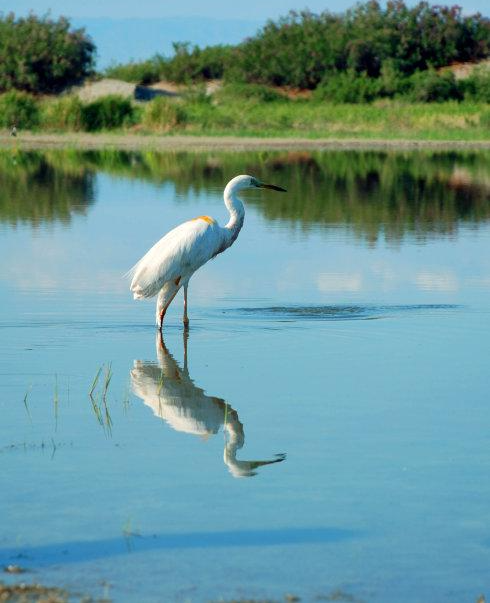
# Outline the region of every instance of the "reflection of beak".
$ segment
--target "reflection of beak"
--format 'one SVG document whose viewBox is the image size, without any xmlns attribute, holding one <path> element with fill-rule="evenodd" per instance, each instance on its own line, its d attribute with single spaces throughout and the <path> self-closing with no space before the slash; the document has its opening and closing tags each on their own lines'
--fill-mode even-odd
<svg viewBox="0 0 490 603">
<path fill-rule="evenodd" d="M 274 184 L 259 183 L 257 187 L 270 189 L 282 192 L 287 192 L 287 190 L 286 189 L 279 186 L 273 185 Z"/>
</svg>

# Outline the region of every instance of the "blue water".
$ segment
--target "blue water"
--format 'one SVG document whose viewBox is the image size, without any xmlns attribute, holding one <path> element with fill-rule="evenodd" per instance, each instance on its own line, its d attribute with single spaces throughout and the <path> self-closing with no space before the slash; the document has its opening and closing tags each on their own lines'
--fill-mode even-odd
<svg viewBox="0 0 490 603">
<path fill-rule="evenodd" d="M 67 221 L 3 222 L 0 226 L 0 416 L 0 566 L 16 563 L 30 571 L 20 576 L 3 575 L 6 582 L 33 581 L 116 601 L 194 601 L 281 598 L 290 593 L 307 600 L 438 602 L 474 601 L 488 590 L 490 551 L 490 426 L 488 360 L 490 349 L 490 223 L 485 220 L 456 223 L 451 232 L 420 237 L 411 232 L 395 242 L 382 232 L 374 243 L 341 222 L 331 224 L 267 218 L 262 209 L 274 193 L 249 193 L 245 226 L 234 246 L 195 275 L 189 289 L 191 329 L 186 339 L 181 326 L 182 301 L 179 294 L 169 312 L 162 342 L 155 335 L 153 302 L 133 302 L 122 274 L 169 228 L 202 212 L 226 221 L 219 186 L 181 192 L 173 186 L 101 171 L 94 170 L 94 201 Z M 270 174 L 271 181 L 288 187 L 287 175 Z M 111 380 L 104 392 L 104 374 Z"/>
</svg>

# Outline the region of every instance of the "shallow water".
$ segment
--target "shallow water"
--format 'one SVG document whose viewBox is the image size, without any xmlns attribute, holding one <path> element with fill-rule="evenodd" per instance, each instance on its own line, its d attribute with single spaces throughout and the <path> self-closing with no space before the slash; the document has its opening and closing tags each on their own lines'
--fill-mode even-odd
<svg viewBox="0 0 490 603">
<path fill-rule="evenodd" d="M 220 155 L 106 153 L 3 153 L 0 157 L 0 294 L 1 298 L 0 481 L 0 565 L 18 564 L 33 572 L 4 580 L 42 582 L 117 601 L 196 601 L 239 598 L 283 598 L 288 592 L 307 600 L 374 601 L 474 601 L 487 590 L 490 555 L 490 413 L 488 407 L 488 354 L 490 350 L 490 166 L 488 154 L 274 153 Z M 195 274 L 189 289 L 191 328 L 187 339 L 182 332 L 180 294 L 168 313 L 163 340 L 155 336 L 153 302 L 134 302 L 122 275 L 169 227 L 206 212 L 223 222 L 222 185 L 242 171 L 289 188 L 289 194 L 246 192 L 246 223 L 235 246 Z"/>
</svg>

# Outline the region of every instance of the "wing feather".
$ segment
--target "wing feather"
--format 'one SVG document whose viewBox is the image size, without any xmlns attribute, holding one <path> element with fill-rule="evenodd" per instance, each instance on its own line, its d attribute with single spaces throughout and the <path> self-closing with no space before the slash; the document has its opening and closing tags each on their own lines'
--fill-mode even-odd
<svg viewBox="0 0 490 603">
<path fill-rule="evenodd" d="M 183 223 L 172 230 L 157 242 L 139 261 L 127 274 L 132 277 L 130 288 L 134 295 L 135 299 L 154 297 L 165 283 L 172 280 L 190 278 L 193 272 L 213 257 L 222 242 L 221 228 L 214 221 L 210 222 L 202 219 L 197 219 Z"/>
</svg>

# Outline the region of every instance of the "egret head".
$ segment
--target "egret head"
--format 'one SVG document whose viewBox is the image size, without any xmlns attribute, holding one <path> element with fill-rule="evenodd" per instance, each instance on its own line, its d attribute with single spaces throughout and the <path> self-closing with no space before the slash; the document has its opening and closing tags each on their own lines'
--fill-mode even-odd
<svg viewBox="0 0 490 603">
<path fill-rule="evenodd" d="M 234 178 L 228 183 L 227 188 L 230 187 L 231 191 L 234 192 L 245 189 L 250 188 L 266 188 L 274 190 L 284 192 L 288 192 L 284 188 L 272 184 L 268 184 L 261 181 L 257 178 L 249 175 L 239 175 Z"/>
</svg>

